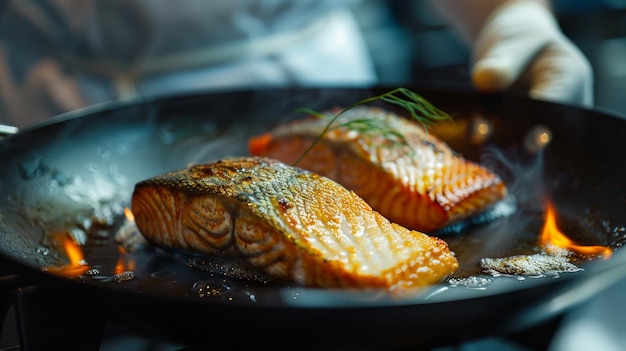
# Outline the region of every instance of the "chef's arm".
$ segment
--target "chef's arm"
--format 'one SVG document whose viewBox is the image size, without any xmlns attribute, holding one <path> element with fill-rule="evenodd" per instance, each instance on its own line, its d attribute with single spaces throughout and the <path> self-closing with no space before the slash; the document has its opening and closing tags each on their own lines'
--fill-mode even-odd
<svg viewBox="0 0 626 351">
<path fill-rule="evenodd" d="M 495 92 L 512 88 L 522 88 L 528 90 L 530 96 L 534 98 L 589 106 L 593 105 L 593 72 L 590 64 L 584 55 L 562 32 L 548 2 L 540 0 L 430 0 L 432 4 L 449 24 L 470 47 L 472 55 L 472 65 L 471 78 L 478 91 Z"/>
</svg>

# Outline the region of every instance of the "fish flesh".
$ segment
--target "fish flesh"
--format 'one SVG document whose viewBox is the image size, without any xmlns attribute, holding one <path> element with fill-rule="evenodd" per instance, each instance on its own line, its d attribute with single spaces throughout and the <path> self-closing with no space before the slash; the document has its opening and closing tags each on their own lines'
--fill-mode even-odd
<svg viewBox="0 0 626 351">
<path fill-rule="evenodd" d="M 458 269 L 459 263 L 445 241 L 391 222 L 374 210 L 355 193 L 326 177 L 270 158 L 241 156 L 223 159 L 165 173 L 136 183 L 132 198 L 132 210 L 137 227 L 148 242 L 158 246 L 211 255 L 221 255 L 243 260 L 253 269 L 263 273 L 279 282 L 294 283 L 305 286 L 335 288 L 384 288 L 394 292 L 403 292 L 415 287 L 422 287 L 440 282 Z"/>
<path fill-rule="evenodd" d="M 271 157 L 309 170 L 332 179 L 358 194 L 374 209 L 393 222 L 414 230 L 432 232 L 485 212 L 507 196 L 507 186 L 497 174 L 484 166 L 464 158 L 451 149 L 449 145 L 426 130 L 419 123 L 379 107 L 358 106 L 343 113 L 337 121 L 338 127 L 331 128 L 314 144 L 328 124 L 328 120 L 314 116 L 281 124 L 269 132 L 251 137 L 248 144 L 250 155 Z M 403 136 L 405 142 L 399 142 L 382 133 L 366 133 L 349 127 L 349 122 L 364 119 L 375 121 L 386 126 L 392 131 Z M 298 160 L 312 144 L 311 149 L 302 159 Z M 329 118 L 335 115 L 335 111 L 328 113 Z"/>
</svg>

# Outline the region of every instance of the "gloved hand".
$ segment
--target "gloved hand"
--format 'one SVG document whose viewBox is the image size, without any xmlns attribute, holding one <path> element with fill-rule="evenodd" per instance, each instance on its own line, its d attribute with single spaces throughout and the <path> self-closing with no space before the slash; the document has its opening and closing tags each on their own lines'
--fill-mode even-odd
<svg viewBox="0 0 626 351">
<path fill-rule="evenodd" d="M 593 105 L 593 73 L 590 63 L 584 55 L 562 32 L 545 2 L 532 0 L 510 0 L 506 1 L 488 0 L 469 1 L 449 0 L 437 0 L 432 3 L 439 8 L 452 25 L 472 46 L 472 81 L 479 91 L 492 92 L 520 88 L 528 90 L 530 96 L 534 98 L 558 102 L 589 106 Z"/>
</svg>

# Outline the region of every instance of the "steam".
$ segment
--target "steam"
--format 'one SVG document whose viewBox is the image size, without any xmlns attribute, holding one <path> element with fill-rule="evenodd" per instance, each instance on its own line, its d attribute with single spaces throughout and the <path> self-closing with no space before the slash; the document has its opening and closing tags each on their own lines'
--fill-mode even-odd
<svg viewBox="0 0 626 351">
<path fill-rule="evenodd" d="M 535 223 L 539 217 L 544 211 L 550 195 L 543 176 L 544 166 L 544 150 L 536 148 L 521 150 L 517 148 L 504 150 L 496 147 L 486 147 L 481 157 L 481 163 L 501 176 L 507 187 L 509 195 L 505 202 L 512 208 L 510 217 L 503 221 L 496 221 L 490 225 L 490 236 L 486 238 L 483 255 L 494 252 L 501 252 L 503 247 L 511 247 L 511 243 L 524 240 L 534 240 L 538 235 Z"/>
<path fill-rule="evenodd" d="M 522 154 L 517 150 L 513 149 L 509 150 L 504 150 L 493 147 L 487 147 L 482 157 L 482 164 L 493 169 L 502 177 L 508 188 L 509 192 L 515 199 L 517 204 L 522 207 L 535 210 L 543 210 L 544 205 L 548 199 L 548 190 L 543 179 L 544 161 L 544 155 L 543 151 L 530 155 L 526 154 Z"/>
<path fill-rule="evenodd" d="M 293 94 L 288 94 L 284 91 L 243 92 L 225 97 L 234 100 L 232 106 L 222 101 L 208 105 L 207 109 L 197 108 L 192 116 L 184 115 L 158 124 L 158 134 L 161 142 L 168 147 L 168 162 L 186 165 L 208 163 L 224 157 L 235 157 L 249 155 L 247 144 L 250 137 L 268 131 L 277 126 L 295 118 L 302 118 L 305 112 L 298 112 L 298 109 L 305 108 L 320 110 L 335 106 L 343 106 L 341 101 L 354 101 L 369 95 L 361 90 L 337 89 L 339 90 L 328 89 L 319 91 L 299 91 Z M 232 96 L 241 96 L 241 99 L 233 99 Z M 197 114 L 204 115 L 199 119 Z M 191 116 L 191 121 L 185 120 Z"/>
</svg>

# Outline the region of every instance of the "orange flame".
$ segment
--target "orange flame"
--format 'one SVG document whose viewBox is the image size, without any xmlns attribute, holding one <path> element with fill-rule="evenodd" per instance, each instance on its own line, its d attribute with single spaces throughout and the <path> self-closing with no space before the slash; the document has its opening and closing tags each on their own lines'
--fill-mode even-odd
<svg viewBox="0 0 626 351">
<path fill-rule="evenodd" d="M 124 214 L 127 220 L 132 221 L 134 221 L 134 216 L 131 210 L 127 207 L 125 207 L 124 210 Z"/>
<path fill-rule="evenodd" d="M 114 268 L 114 274 L 120 274 L 126 271 L 131 271 L 135 269 L 135 263 L 127 254 L 126 250 L 122 247 L 120 246 L 119 248 L 119 252 L 118 259 Z"/>
<path fill-rule="evenodd" d="M 89 267 L 85 261 L 82 250 L 69 235 L 63 235 L 61 242 L 64 251 L 68 259 L 69 263 L 59 268 L 49 268 L 48 270 L 54 273 L 70 278 L 84 274 L 89 268 Z"/>
<path fill-rule="evenodd" d="M 68 236 L 64 236 L 62 243 L 66 254 L 70 262 L 70 265 L 84 265 L 84 260 L 83 253 L 80 247 Z"/>
<path fill-rule="evenodd" d="M 612 252 L 611 248 L 604 246 L 588 246 L 578 245 L 559 230 L 556 224 L 556 218 L 554 206 L 549 202 L 546 212 L 546 219 L 542 231 L 540 240 L 543 247 L 549 250 L 556 248 L 566 249 L 574 252 L 586 257 L 593 256 L 601 256 L 605 259 L 611 258 Z"/>
<path fill-rule="evenodd" d="M 135 269 L 135 263 L 133 259 L 128 254 L 126 249 L 122 246 L 118 246 L 119 253 L 117 261 L 114 270 L 114 274 L 120 274 L 126 271 L 131 271 Z M 131 209 L 127 207 L 124 208 L 124 213 L 126 220 L 123 227 L 129 226 L 134 224 L 134 216 Z"/>
</svg>

